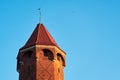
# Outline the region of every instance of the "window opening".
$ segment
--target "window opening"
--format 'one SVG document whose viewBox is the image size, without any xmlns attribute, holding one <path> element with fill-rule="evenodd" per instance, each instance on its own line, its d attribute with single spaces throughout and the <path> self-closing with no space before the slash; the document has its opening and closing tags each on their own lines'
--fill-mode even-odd
<svg viewBox="0 0 120 80">
<path fill-rule="evenodd" d="M 54 57 L 52 52 L 50 50 L 46 49 L 44 49 L 43 52 L 44 52 L 44 56 L 47 57 L 48 57 L 49 60 L 53 60 Z"/>
</svg>

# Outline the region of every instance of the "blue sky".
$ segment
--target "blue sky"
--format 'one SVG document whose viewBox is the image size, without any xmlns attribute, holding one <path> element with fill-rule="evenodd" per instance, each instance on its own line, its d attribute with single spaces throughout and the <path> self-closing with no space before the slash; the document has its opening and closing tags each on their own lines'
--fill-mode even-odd
<svg viewBox="0 0 120 80">
<path fill-rule="evenodd" d="M 42 16 L 42 21 L 43 23 L 52 35 L 60 47 L 67 53 L 66 58 L 67 56 L 67 65 L 65 68 L 65 76 L 64 74 L 65 80 L 120 80 L 120 1 L 118 0 L 0 0 L 0 42 L 1 46 L 0 51 L 0 80 L 18 80 L 18 74 L 16 71 L 16 57 L 20 48 L 23 46 L 28 39 L 34 29 L 38 23 L 39 21 L 39 13 L 37 9 L 40 7 L 41 8 Z"/>
</svg>

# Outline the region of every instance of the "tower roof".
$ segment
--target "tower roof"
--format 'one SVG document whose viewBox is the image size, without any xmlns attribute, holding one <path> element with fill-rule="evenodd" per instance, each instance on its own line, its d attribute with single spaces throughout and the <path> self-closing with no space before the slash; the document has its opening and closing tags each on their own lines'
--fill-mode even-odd
<svg viewBox="0 0 120 80">
<path fill-rule="evenodd" d="M 26 43 L 21 49 L 23 49 L 36 45 L 50 45 L 57 46 L 58 47 L 57 43 L 55 41 L 48 31 L 43 24 L 38 24 L 37 26 L 30 37 Z"/>
</svg>

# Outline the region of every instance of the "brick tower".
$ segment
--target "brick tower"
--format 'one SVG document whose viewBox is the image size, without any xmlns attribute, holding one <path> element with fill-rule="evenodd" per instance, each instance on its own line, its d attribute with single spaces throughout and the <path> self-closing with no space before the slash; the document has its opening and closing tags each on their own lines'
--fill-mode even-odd
<svg viewBox="0 0 120 80">
<path fill-rule="evenodd" d="M 64 80 L 64 70 L 65 64 L 66 66 L 65 59 L 66 53 L 61 49 L 59 47 L 55 41 L 47 30 L 43 24 L 38 24 L 37 26 L 30 37 L 26 43 L 23 47 L 19 49 L 19 52 L 17 58 L 17 70 L 19 73 L 19 80 Z"/>
</svg>

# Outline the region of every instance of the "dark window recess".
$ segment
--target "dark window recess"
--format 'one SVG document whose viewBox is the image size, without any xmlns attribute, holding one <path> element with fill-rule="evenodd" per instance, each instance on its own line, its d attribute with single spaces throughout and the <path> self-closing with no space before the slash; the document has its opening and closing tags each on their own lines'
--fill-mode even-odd
<svg viewBox="0 0 120 80">
<path fill-rule="evenodd" d="M 44 49 L 43 52 L 44 52 L 44 56 L 47 57 L 48 57 L 49 60 L 53 60 L 54 57 L 52 52 L 50 50 L 46 49 Z"/>
<path fill-rule="evenodd" d="M 32 53 L 32 51 L 28 51 L 24 53 L 23 56 L 24 57 L 26 57 L 31 58 L 32 56 L 33 51 Z"/>
</svg>

